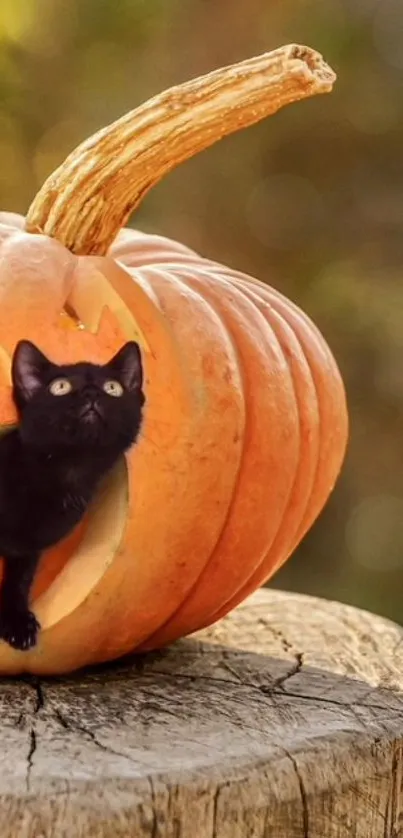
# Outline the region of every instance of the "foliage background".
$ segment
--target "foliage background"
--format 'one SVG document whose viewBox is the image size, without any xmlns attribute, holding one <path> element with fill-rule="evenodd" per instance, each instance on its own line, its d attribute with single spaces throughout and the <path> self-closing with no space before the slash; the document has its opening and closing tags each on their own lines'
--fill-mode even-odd
<svg viewBox="0 0 403 838">
<path fill-rule="evenodd" d="M 403 7 L 399 0 L 147 0 L 1 0 L 0 13 L 0 204 L 3 209 L 24 212 L 41 182 L 79 141 L 159 90 L 220 66 L 290 42 L 306 43 L 320 50 L 340 75 L 333 95 L 295 105 L 264 123 L 228 139 L 181 167 L 153 191 L 131 223 L 177 238 L 208 255 L 271 282 L 300 304 L 322 328 L 338 360 L 346 383 L 351 415 L 351 441 L 343 474 L 324 513 L 295 555 L 277 576 L 274 585 L 349 601 L 403 621 L 403 454 L 402 431 L 403 393 L 403 171 Z"/>
</svg>

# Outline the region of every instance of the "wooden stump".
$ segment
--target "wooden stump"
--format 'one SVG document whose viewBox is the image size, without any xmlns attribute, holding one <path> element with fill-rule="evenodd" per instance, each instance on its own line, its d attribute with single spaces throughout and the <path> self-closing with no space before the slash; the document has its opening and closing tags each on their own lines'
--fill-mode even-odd
<svg viewBox="0 0 403 838">
<path fill-rule="evenodd" d="M 219 624 L 164 651 L 70 678 L 50 680 L 1 681 L 0 838 L 400 838 L 403 834 L 403 631 L 386 620 L 336 603 L 265 590 L 260 591 Z"/>
</svg>

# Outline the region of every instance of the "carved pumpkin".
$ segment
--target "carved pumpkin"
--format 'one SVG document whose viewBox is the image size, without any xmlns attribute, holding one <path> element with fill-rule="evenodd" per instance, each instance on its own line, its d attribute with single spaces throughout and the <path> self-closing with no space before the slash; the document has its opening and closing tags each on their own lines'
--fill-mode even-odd
<svg viewBox="0 0 403 838">
<path fill-rule="evenodd" d="M 34 589 L 33 608 L 42 626 L 37 647 L 20 653 L 0 642 L 0 671 L 55 673 L 114 658 L 135 649 L 156 648 L 216 620 L 267 579 L 287 558 L 320 512 L 334 484 L 343 459 L 347 435 L 347 419 L 343 384 L 328 346 L 308 317 L 278 292 L 256 280 L 204 259 L 177 242 L 120 228 L 150 186 L 174 165 L 222 136 L 254 122 L 291 101 L 330 90 L 335 76 L 318 54 L 306 48 L 291 46 L 216 72 L 165 93 L 100 132 L 77 149 L 47 181 L 28 212 L 27 219 L 4 212 L 0 218 L 0 423 L 3 429 L 16 422 L 10 391 L 10 355 L 21 336 L 35 341 L 54 361 L 105 360 L 127 339 L 137 339 L 142 347 L 147 403 L 141 441 L 106 480 L 85 521 L 68 539 L 43 557 Z"/>
</svg>

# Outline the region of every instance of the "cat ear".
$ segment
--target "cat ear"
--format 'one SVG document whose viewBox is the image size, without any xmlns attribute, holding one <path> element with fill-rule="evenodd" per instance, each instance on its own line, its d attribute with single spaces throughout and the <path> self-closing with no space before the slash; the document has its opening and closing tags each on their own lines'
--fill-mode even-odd
<svg viewBox="0 0 403 838">
<path fill-rule="evenodd" d="M 143 382 L 143 373 L 140 349 L 136 342 L 130 341 L 125 344 L 111 360 L 106 366 L 112 367 L 121 383 L 129 392 L 137 389 L 141 389 Z"/>
<path fill-rule="evenodd" d="M 14 351 L 12 362 L 12 382 L 16 393 L 20 400 L 24 402 L 28 402 L 43 385 L 43 379 L 44 373 L 51 363 L 35 345 L 29 341 L 25 340 L 20 340 Z"/>
</svg>

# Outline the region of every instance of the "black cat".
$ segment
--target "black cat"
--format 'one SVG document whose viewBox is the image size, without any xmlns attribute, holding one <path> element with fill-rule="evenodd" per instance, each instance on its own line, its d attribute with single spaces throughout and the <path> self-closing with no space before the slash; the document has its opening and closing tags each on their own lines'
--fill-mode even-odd
<svg viewBox="0 0 403 838">
<path fill-rule="evenodd" d="M 15 648 L 25 650 L 35 645 L 39 625 L 28 606 L 28 598 L 38 561 L 43 550 L 55 544 L 70 532 L 83 516 L 101 478 L 136 440 L 140 431 L 144 398 L 142 390 L 142 366 L 139 346 L 133 342 L 127 343 L 105 366 L 85 362 L 60 366 L 51 362 L 29 341 L 20 341 L 15 350 L 12 365 L 13 396 L 19 415 L 19 426 L 0 438 L 0 555 L 4 560 L 4 577 L 0 593 L 0 636 Z"/>
</svg>

